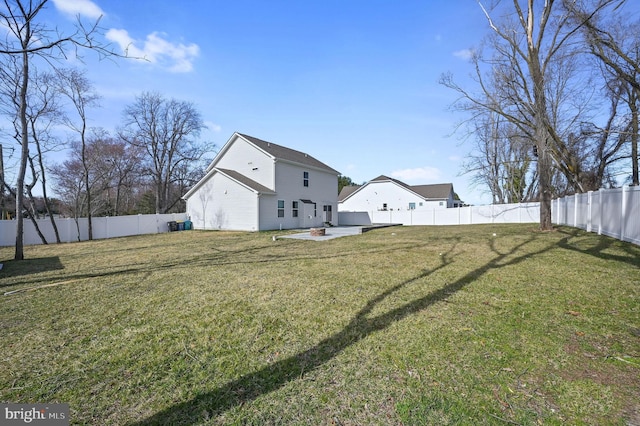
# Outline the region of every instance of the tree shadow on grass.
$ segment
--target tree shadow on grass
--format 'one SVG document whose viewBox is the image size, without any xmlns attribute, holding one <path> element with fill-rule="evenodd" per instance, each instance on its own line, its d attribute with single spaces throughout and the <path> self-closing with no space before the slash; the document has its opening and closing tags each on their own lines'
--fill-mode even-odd
<svg viewBox="0 0 640 426">
<path fill-rule="evenodd" d="M 578 228 L 562 228 L 557 231 L 567 236 L 559 240 L 558 246 L 565 249 L 590 255 L 604 260 L 620 262 L 626 263 L 640 268 L 640 247 L 629 243 L 620 241 L 612 237 L 602 235 L 596 236 Z M 593 241 L 598 241 L 595 245 L 591 244 L 587 247 L 583 247 L 573 244 L 571 240 L 586 234 L 594 237 L 589 239 L 589 244 Z M 610 250 L 623 251 L 626 255 L 612 253 Z"/>
<path fill-rule="evenodd" d="M 89 273 L 84 272 L 56 277 L 49 276 L 33 277 L 13 280 L 9 283 L 0 284 L 0 287 L 19 286 L 37 286 L 50 284 L 58 281 L 66 283 L 76 282 L 87 279 L 115 276 L 127 274 L 151 274 L 159 270 L 171 269 L 177 271 L 191 270 L 200 267 L 270 263 L 280 262 L 287 263 L 303 260 L 319 260 L 345 257 L 353 253 L 362 254 L 374 254 L 382 252 L 388 253 L 393 250 L 413 249 L 423 246 L 429 246 L 429 241 L 421 244 L 407 243 L 391 247 L 387 246 L 372 249 L 331 252 L 320 255 L 316 253 L 296 253 L 296 247 L 304 247 L 305 241 L 291 241 L 287 246 L 287 250 L 282 250 L 274 254 L 271 246 L 264 246 L 225 250 L 215 247 L 207 254 L 202 254 L 195 258 L 187 260 L 180 258 L 159 263 L 132 263 L 108 266 L 104 268 L 98 268 Z M 22 268 L 26 267 L 29 273 L 42 272 L 46 269 L 29 271 L 31 262 L 39 259 L 30 259 L 11 263 Z M 8 273 L 3 275 L 4 271 L 0 271 L 0 278 L 10 278 L 22 276 L 21 269 L 8 269 Z M 60 269 L 64 269 L 60 263 Z"/>
<path fill-rule="evenodd" d="M 160 424 L 185 425 L 203 421 L 203 413 L 207 413 L 208 418 L 213 418 L 234 407 L 254 400 L 262 395 L 272 392 L 316 369 L 337 356 L 345 350 L 373 333 L 386 329 L 394 323 L 408 317 L 450 297 L 491 270 L 522 262 L 535 255 L 551 250 L 554 246 L 550 245 L 535 252 L 528 251 L 514 258 L 508 259 L 534 240 L 536 236 L 532 236 L 528 239 L 502 254 L 496 249 L 494 240 L 489 240 L 489 249 L 496 254 L 493 260 L 449 284 L 424 296 L 374 317 L 369 316 L 374 308 L 384 300 L 405 287 L 453 264 L 455 244 L 445 253 L 440 256 L 440 265 L 430 270 L 425 270 L 421 273 L 390 288 L 369 301 L 342 330 L 326 338 L 310 349 L 264 367 L 257 371 L 243 376 L 209 392 L 199 395 L 188 401 L 178 403 L 134 424 L 139 426 Z"/>
<path fill-rule="evenodd" d="M 3 266 L 0 272 L 0 278 L 9 277 L 16 277 L 57 270 L 63 270 L 64 268 L 58 256 L 53 256 L 49 257 L 27 259 L 19 261 L 11 260 L 3 262 Z M 14 285 L 14 283 L 1 284 L 0 287 Z"/>
</svg>

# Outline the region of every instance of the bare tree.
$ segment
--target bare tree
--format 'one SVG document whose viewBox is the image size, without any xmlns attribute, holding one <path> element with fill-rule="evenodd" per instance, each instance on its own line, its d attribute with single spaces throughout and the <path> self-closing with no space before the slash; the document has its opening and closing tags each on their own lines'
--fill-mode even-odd
<svg viewBox="0 0 640 426">
<path fill-rule="evenodd" d="M 478 54 L 473 59 L 478 83 L 481 89 L 481 95 L 474 95 L 455 83 L 451 75 L 442 76 L 441 83 L 461 93 L 463 106 L 475 111 L 485 109 L 501 116 L 518 129 L 519 137 L 529 141 L 537 153 L 538 198 L 541 204 L 540 213 L 540 230 L 552 230 L 551 215 L 551 200 L 553 192 L 554 167 L 560 169 L 571 183 L 579 189 L 580 183 L 576 181 L 567 166 L 567 160 L 564 155 L 568 134 L 560 129 L 567 129 L 580 115 L 581 105 L 572 106 L 574 111 L 567 115 L 568 104 L 561 101 L 566 98 L 567 79 L 571 74 L 568 67 L 577 68 L 574 62 L 575 49 L 572 44 L 578 38 L 577 34 L 584 22 L 571 20 L 563 7 L 561 1 L 548 0 L 541 4 L 530 0 L 523 1 L 513 0 L 510 8 L 501 10 L 510 13 L 498 23 L 492 16 L 494 9 L 487 9 L 480 3 L 492 31 L 490 40 L 493 56 L 488 60 Z M 606 0 L 599 0 L 593 4 L 593 16 L 615 2 Z M 489 68 L 488 77 L 485 77 L 485 66 Z"/>
<path fill-rule="evenodd" d="M 201 130 L 205 128 L 201 115 L 192 103 L 165 98 L 158 93 L 144 92 L 130 105 L 124 110 L 124 127 L 120 132 L 120 137 L 128 143 L 145 151 L 147 169 L 153 181 L 156 213 L 165 213 L 180 200 L 182 192 L 172 191 L 181 176 L 187 174 L 212 147 L 197 140 Z"/>
<path fill-rule="evenodd" d="M 88 153 L 96 178 L 97 183 L 95 197 L 100 197 L 104 202 L 105 209 L 99 213 L 116 216 L 122 213 L 125 199 L 132 200 L 133 196 L 132 192 L 142 183 L 142 169 L 141 165 L 143 157 L 142 150 L 136 146 L 130 145 L 118 138 L 114 138 L 104 132 L 92 138 Z M 124 210 L 129 210 L 133 207 L 129 202 Z"/>
<path fill-rule="evenodd" d="M 579 7 L 578 3 L 569 3 L 569 10 L 573 13 L 576 20 L 585 22 L 583 30 L 589 51 L 600 61 L 611 75 L 609 79 L 614 81 L 615 86 L 619 87 L 623 90 L 620 94 L 628 106 L 630 113 L 625 138 L 630 144 L 630 154 L 632 170 L 631 180 L 633 185 L 640 185 L 638 148 L 639 130 L 640 76 L 640 35 L 637 30 L 640 22 L 628 22 L 625 16 L 615 16 L 607 20 L 601 19 L 585 19 L 591 14 L 588 10 Z"/>
<path fill-rule="evenodd" d="M 41 13 L 49 0 L 3 0 L 0 6 L 0 25 L 7 31 L 8 35 L 0 41 L 0 56 L 14 58 L 21 66 L 18 95 L 19 104 L 18 113 L 20 129 L 21 154 L 16 186 L 16 201 L 17 219 L 15 253 L 14 258 L 21 261 L 24 257 L 24 244 L 23 240 L 24 226 L 22 214 L 19 213 L 23 206 L 25 176 L 29 154 L 29 129 L 27 121 L 27 101 L 29 85 L 31 78 L 30 67 L 35 57 L 43 58 L 50 63 L 59 58 L 65 57 L 65 49 L 70 47 L 91 49 L 101 54 L 112 55 L 106 46 L 96 42 L 98 31 L 98 20 L 89 26 L 85 26 L 79 18 L 73 33 L 67 35 L 59 33 L 56 29 L 40 19 Z"/>
<path fill-rule="evenodd" d="M 515 203 L 531 201 L 537 187 L 537 179 L 532 160 L 531 144 L 527 139 L 520 137 L 515 127 L 500 115 L 481 109 L 469 124 L 471 133 L 474 137 L 474 149 L 463 165 L 463 172 L 473 174 L 472 183 L 488 188 L 494 204 Z"/>
<path fill-rule="evenodd" d="M 28 110 L 28 120 L 31 132 L 33 144 L 36 149 L 35 155 L 30 155 L 29 160 L 33 171 L 34 179 L 37 170 L 41 188 L 44 205 L 52 226 L 57 243 L 61 242 L 51 203 L 48 196 L 47 175 L 47 170 L 45 166 L 45 153 L 55 149 L 59 146 L 57 139 L 51 133 L 51 127 L 58 122 L 59 114 L 59 106 L 57 101 L 51 74 L 46 73 L 44 74 L 36 74 L 34 81 L 37 83 L 33 87 L 33 94 L 29 97 L 31 101 Z"/>
<path fill-rule="evenodd" d="M 88 109 L 98 106 L 98 102 L 100 97 L 94 90 L 90 82 L 86 77 L 84 73 L 75 69 L 58 69 L 56 81 L 59 92 L 66 97 L 77 114 L 77 118 L 72 118 L 67 115 L 63 115 L 63 123 L 78 135 L 81 149 L 81 156 L 80 156 L 84 171 L 83 175 L 86 181 L 84 181 L 87 207 L 88 231 L 88 239 L 92 241 L 93 237 L 91 206 L 90 173 L 87 155 Z"/>
<path fill-rule="evenodd" d="M 86 208 L 85 198 L 84 197 L 85 187 L 84 168 L 80 159 L 76 155 L 59 164 L 51 170 L 54 180 L 54 191 L 60 197 L 61 203 L 61 212 L 67 216 L 73 217 L 75 222 L 78 236 L 78 241 L 80 241 L 80 232 L 79 219 L 82 215 L 83 206 Z"/>
</svg>

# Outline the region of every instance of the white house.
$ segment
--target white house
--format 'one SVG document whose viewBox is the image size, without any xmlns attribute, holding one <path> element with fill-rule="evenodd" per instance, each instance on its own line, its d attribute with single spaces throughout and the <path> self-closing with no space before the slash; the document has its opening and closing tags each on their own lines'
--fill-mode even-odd
<svg viewBox="0 0 640 426">
<path fill-rule="evenodd" d="M 318 227 L 326 223 L 338 225 L 337 204 L 338 172 L 320 161 L 305 153 L 236 132 L 229 139 L 208 167 L 205 176 L 184 195 L 189 216 L 195 229 L 212 229 L 253 231 Z"/>
<path fill-rule="evenodd" d="M 462 202 L 457 197 L 451 183 L 410 186 L 398 180 L 382 175 L 361 186 L 347 186 L 342 189 L 338 198 L 338 210 L 344 212 L 416 210 L 425 210 L 442 209 L 461 206 Z"/>
</svg>

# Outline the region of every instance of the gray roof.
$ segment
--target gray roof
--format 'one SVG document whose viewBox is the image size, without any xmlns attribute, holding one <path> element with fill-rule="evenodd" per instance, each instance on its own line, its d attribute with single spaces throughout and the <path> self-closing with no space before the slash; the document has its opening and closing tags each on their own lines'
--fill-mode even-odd
<svg viewBox="0 0 640 426">
<path fill-rule="evenodd" d="M 421 185 L 411 186 L 401 181 L 384 175 L 380 175 L 366 184 L 376 182 L 383 182 L 390 181 L 395 183 L 402 187 L 419 195 L 425 199 L 448 199 L 449 195 L 453 192 L 453 187 L 452 183 Z M 350 186 L 348 187 L 344 187 L 340 193 L 338 199 L 339 203 L 343 201 L 356 191 L 362 187 L 360 186 Z"/>
<path fill-rule="evenodd" d="M 427 199 L 447 199 L 453 190 L 453 185 L 450 183 L 446 183 L 442 184 L 420 185 L 410 187 L 413 191 L 417 193 Z"/>
<path fill-rule="evenodd" d="M 338 201 L 341 202 L 354 192 L 362 186 L 358 185 L 350 185 L 348 186 L 344 186 L 341 190 L 338 196 Z"/>
<path fill-rule="evenodd" d="M 231 178 L 252 189 L 262 194 L 275 194 L 275 192 L 270 189 L 243 175 L 233 170 L 227 169 L 218 168 L 215 170 L 218 170 Z"/>
<path fill-rule="evenodd" d="M 297 163 L 299 164 L 311 166 L 315 168 L 322 169 L 332 173 L 339 174 L 339 172 L 309 155 L 300 151 L 295 150 L 269 142 L 250 136 L 244 134 L 238 133 L 238 135 L 254 144 L 275 158 Z"/>
</svg>

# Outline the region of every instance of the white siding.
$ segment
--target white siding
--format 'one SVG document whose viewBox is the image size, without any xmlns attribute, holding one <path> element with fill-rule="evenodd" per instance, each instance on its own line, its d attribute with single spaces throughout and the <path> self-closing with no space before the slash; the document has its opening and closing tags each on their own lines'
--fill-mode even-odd
<svg viewBox="0 0 640 426">
<path fill-rule="evenodd" d="M 409 203 L 415 203 L 415 210 L 424 210 L 443 209 L 447 207 L 447 201 L 444 200 L 433 201 L 427 201 L 410 191 L 392 182 L 370 182 L 339 205 L 339 211 L 383 211 L 386 202 L 386 209 L 390 211 L 409 211 Z M 443 205 L 439 204 L 442 201 Z"/>
<path fill-rule="evenodd" d="M 338 182 L 337 175 L 311 168 L 281 161 L 275 163 L 275 179 L 277 191 L 277 196 L 260 196 L 260 230 L 275 229 L 290 229 L 322 226 L 324 219 L 324 205 L 330 205 L 332 212 L 332 225 L 338 225 L 337 202 L 337 192 Z M 281 218 L 277 217 L 277 200 L 285 200 L 285 216 Z M 298 201 L 298 218 L 292 216 L 292 201 Z M 303 182 L 303 174 L 306 170 L 309 174 L 309 187 L 304 187 Z M 313 214 L 313 205 L 301 203 L 302 199 L 313 201 L 316 205 L 316 215 Z"/>
<path fill-rule="evenodd" d="M 217 229 L 254 231 L 258 230 L 258 197 L 254 192 L 219 173 L 215 174 L 193 194 L 187 199 L 187 213 L 191 219 L 194 229 Z"/>
<path fill-rule="evenodd" d="M 274 181 L 273 177 L 274 169 L 274 160 L 253 145 L 248 143 L 244 139 L 237 137 L 229 146 L 225 153 L 214 166 L 218 168 L 234 170 L 268 188 L 274 190 Z"/>
</svg>

